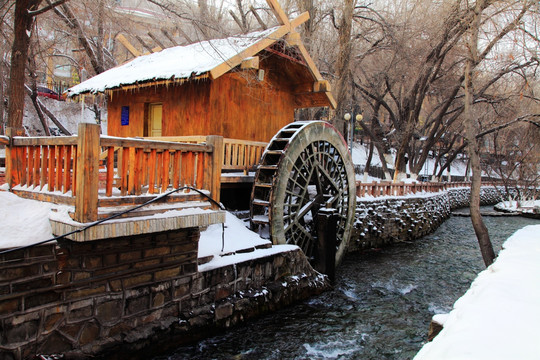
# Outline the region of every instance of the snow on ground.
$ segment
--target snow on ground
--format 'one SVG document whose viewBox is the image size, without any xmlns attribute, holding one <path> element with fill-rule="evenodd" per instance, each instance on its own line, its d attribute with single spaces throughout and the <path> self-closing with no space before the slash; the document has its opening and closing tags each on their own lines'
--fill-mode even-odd
<svg viewBox="0 0 540 360">
<path fill-rule="evenodd" d="M 249 230 L 242 221 L 229 212 L 227 212 L 226 217 L 224 240 L 224 246 L 222 252 L 222 238 L 223 228 L 221 224 L 210 225 L 207 230 L 202 232 L 199 242 L 199 258 L 213 255 L 215 257 L 209 262 L 199 266 L 199 271 L 207 271 L 216 268 L 253 259 L 272 255 L 278 253 L 298 249 L 298 247 L 293 245 L 276 245 L 266 249 L 256 249 L 253 251 L 245 253 L 234 253 L 239 250 L 252 249 L 258 246 L 271 246 L 270 240 L 263 239 L 256 233 Z"/>
<path fill-rule="evenodd" d="M 368 146 L 355 143 L 351 154 L 352 160 L 354 165 L 359 165 L 363 166 L 366 164 L 369 150 Z M 451 176 L 465 176 L 466 168 L 466 162 L 458 159 L 453 161 L 452 165 L 450 166 Z M 431 158 L 428 158 L 419 175 L 424 175 L 431 176 L 435 165 L 435 159 Z M 382 167 L 381 162 L 376 148 L 374 148 L 374 152 L 372 157 L 371 164 L 373 166 Z M 387 160 L 388 169 L 393 169 L 393 165 L 395 160 L 395 153 L 394 150 Z M 380 181 L 380 179 L 369 177 L 367 182 Z M 357 180 L 363 181 L 363 175 L 357 175 Z M 444 175 L 448 174 L 445 170 Z"/>
<path fill-rule="evenodd" d="M 14 194 L 6 191 L 0 191 L 0 249 L 4 249 L 29 245 L 42 241 L 52 239 L 53 235 L 49 219 L 53 218 L 70 223 L 74 223 L 67 213 L 68 207 L 18 197 Z M 257 234 L 246 228 L 245 223 L 227 211 L 224 238 L 224 246 L 222 252 L 222 224 L 210 225 L 206 230 L 201 232 L 201 237 L 199 241 L 199 258 L 213 256 L 211 261 L 199 267 L 199 271 L 206 271 L 211 269 L 297 249 L 295 245 L 282 245 L 272 246 L 270 241 L 262 238 Z M 180 216 L 203 210 L 186 209 L 178 211 L 169 211 L 164 213 L 156 214 L 155 217 Z M 110 221 L 134 221 L 134 219 L 118 219 Z M 256 249 L 256 247 L 270 247 L 262 249 Z M 245 252 L 248 248 L 250 252 Z"/>
<path fill-rule="evenodd" d="M 91 123 L 95 123 L 95 113 L 86 105 L 82 111 L 80 103 L 69 101 L 60 101 L 44 97 L 39 97 L 39 100 L 53 113 L 63 126 L 73 134 L 77 133 L 78 123 L 82 122 Z M 32 103 L 26 97 L 23 120 L 23 124 L 27 131 L 27 136 L 45 136 L 43 128 Z M 101 109 L 102 129 L 102 134 L 106 134 L 107 128 L 106 122 L 107 116 L 106 106 Z M 50 128 L 57 128 L 57 126 L 45 116 L 48 122 Z"/>
<path fill-rule="evenodd" d="M 353 164 L 358 165 L 365 165 L 367 161 L 369 149 L 367 145 L 362 145 L 358 143 L 354 143 L 351 156 L 352 158 Z M 381 166 L 380 158 L 378 154 L 378 151 L 375 147 L 373 150 L 373 154 L 371 162 L 371 165 L 380 167 Z M 393 160 L 390 166 L 393 168 Z"/>
<path fill-rule="evenodd" d="M 51 227 L 49 221 L 49 214 L 53 204 L 30 200 L 23 199 L 10 192 L 0 191 L 0 249 L 22 246 L 31 244 L 49 239 L 53 237 Z"/>
<path fill-rule="evenodd" d="M 540 200 L 526 200 L 522 201 L 512 200 L 508 200 L 499 203 L 495 205 L 495 208 L 499 210 L 506 211 L 515 212 L 519 211 L 524 212 L 533 212 L 535 208 L 540 210 Z M 517 206 L 519 202 L 519 207 Z"/>
<path fill-rule="evenodd" d="M 445 319 L 440 317 L 436 320 L 444 322 L 444 328 L 433 341 L 425 345 L 413 360 L 448 360 L 453 359 L 496 360 L 518 359 L 523 360 L 538 360 L 540 355 L 540 340 L 538 326 L 540 319 L 540 225 L 531 225 L 519 230 L 505 242 L 495 263 L 480 273 L 467 292 L 454 304 L 454 308 Z"/>
</svg>

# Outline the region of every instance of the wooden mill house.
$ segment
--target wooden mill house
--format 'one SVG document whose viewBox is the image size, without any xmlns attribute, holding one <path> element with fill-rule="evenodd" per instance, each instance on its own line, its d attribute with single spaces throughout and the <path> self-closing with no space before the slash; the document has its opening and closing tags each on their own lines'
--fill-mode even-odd
<svg viewBox="0 0 540 360">
<path fill-rule="evenodd" d="M 312 107 L 335 107 L 329 84 L 322 77 L 302 42 L 296 28 L 310 18 L 306 12 L 290 21 L 275 0 L 267 0 L 280 25 L 262 31 L 165 49 L 159 52 L 138 57 L 129 62 L 98 75 L 68 90 L 68 96 L 104 93 L 108 102 L 107 136 L 100 135 L 98 125 L 81 124 L 78 136 L 33 138 L 13 137 L 7 149 L 7 165 L 6 178 L 12 191 L 21 196 L 73 205 L 75 209 L 72 218 L 79 222 L 88 222 L 109 216 L 123 206 L 138 204 L 169 189 L 187 185 L 206 191 L 212 198 L 219 200 L 222 184 L 250 182 L 245 176 L 225 176 L 224 171 L 246 172 L 256 165 L 266 145 L 283 126 L 294 121 L 294 109 Z M 211 207 L 197 194 L 192 192 L 169 197 L 170 207 L 185 207 L 189 203 L 202 207 Z"/>
</svg>

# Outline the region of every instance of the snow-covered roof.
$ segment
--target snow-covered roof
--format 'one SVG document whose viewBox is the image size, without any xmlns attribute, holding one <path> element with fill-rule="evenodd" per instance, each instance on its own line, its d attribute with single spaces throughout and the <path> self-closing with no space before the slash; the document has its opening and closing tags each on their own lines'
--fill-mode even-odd
<svg viewBox="0 0 540 360">
<path fill-rule="evenodd" d="M 97 93 L 123 86 L 143 83 L 153 81 L 187 79 L 203 75 L 209 72 L 224 63 L 228 63 L 239 54 L 251 48 L 262 40 L 272 38 L 272 35 L 277 35 L 273 41 L 277 41 L 282 35 L 279 31 L 280 26 L 269 29 L 225 38 L 199 42 L 185 46 L 178 46 L 165 49 L 159 52 L 138 57 L 127 63 L 108 70 L 77 85 L 67 90 L 67 96 L 73 96 L 85 93 Z M 246 53 L 246 57 L 253 56 Z M 236 63 L 231 65 L 235 67 Z M 253 49 L 260 51 L 261 49 Z"/>
</svg>

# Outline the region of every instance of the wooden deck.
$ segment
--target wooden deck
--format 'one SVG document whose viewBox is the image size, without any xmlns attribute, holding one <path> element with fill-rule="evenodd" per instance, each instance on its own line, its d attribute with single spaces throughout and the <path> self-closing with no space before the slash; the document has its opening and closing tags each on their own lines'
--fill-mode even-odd
<svg viewBox="0 0 540 360">
<path fill-rule="evenodd" d="M 156 198 L 175 189 L 184 188 L 182 192 L 175 192 L 162 201 L 163 205 L 139 210 L 122 216 L 145 216 L 171 210 L 179 210 L 191 208 L 208 209 L 217 207 L 209 198 L 219 203 L 221 184 L 249 184 L 253 182 L 254 171 L 267 143 L 228 139 L 217 136 L 167 137 L 153 138 L 123 138 L 100 136 L 98 125 L 80 124 L 77 136 L 53 137 L 25 137 L 9 132 L 7 137 L 1 137 L 6 146 L 6 164 L 5 181 L 9 183 L 11 191 L 22 197 L 73 206 L 72 219 L 83 223 L 95 221 L 124 211 L 131 207 Z"/>
</svg>

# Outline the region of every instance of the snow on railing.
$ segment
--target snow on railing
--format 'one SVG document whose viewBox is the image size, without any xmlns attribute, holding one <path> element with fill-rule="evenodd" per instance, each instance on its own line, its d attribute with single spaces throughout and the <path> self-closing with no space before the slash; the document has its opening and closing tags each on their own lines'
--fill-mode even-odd
<svg viewBox="0 0 540 360">
<path fill-rule="evenodd" d="M 374 197 L 385 196 L 401 196 L 419 193 L 434 193 L 446 190 L 450 188 L 463 187 L 470 187 L 470 182 L 414 182 L 410 183 L 400 182 L 396 183 L 390 182 L 378 182 L 366 183 L 356 182 L 356 193 L 358 197 L 363 197 L 370 196 Z"/>
</svg>

